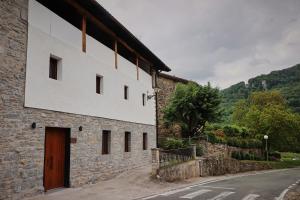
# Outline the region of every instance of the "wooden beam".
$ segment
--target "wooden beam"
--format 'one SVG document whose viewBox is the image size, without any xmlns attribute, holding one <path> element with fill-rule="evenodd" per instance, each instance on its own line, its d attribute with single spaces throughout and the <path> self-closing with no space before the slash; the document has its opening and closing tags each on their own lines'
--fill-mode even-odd
<svg viewBox="0 0 300 200">
<path fill-rule="evenodd" d="M 84 16 L 96 24 L 100 29 L 104 31 L 112 37 L 118 42 L 125 46 L 128 50 L 139 56 L 139 58 L 143 60 L 151 65 L 151 62 L 150 62 L 133 49 L 125 42 L 122 39 L 118 38 L 116 34 L 108 28 L 97 18 L 88 11 L 85 9 L 79 4 L 73 0 L 63 0 L 66 2 L 70 5 L 75 9 L 77 10 L 77 12 Z"/>
<path fill-rule="evenodd" d="M 86 16 L 83 15 L 82 20 L 82 51 L 85 52 L 86 52 Z"/>
<path fill-rule="evenodd" d="M 139 58 L 140 57 L 136 56 L 136 64 L 137 76 L 137 80 L 139 80 Z"/>
<path fill-rule="evenodd" d="M 117 70 L 118 66 L 118 47 L 117 42 L 116 40 L 114 45 L 115 55 L 115 67 Z"/>
</svg>

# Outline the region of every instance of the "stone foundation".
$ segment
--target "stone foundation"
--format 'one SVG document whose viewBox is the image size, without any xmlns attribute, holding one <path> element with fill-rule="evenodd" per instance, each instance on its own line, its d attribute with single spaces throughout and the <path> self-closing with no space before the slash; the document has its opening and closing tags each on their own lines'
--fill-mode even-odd
<svg viewBox="0 0 300 200">
<path fill-rule="evenodd" d="M 155 126 L 79 115 L 29 108 L 24 108 L 24 96 L 26 64 L 27 34 L 27 18 L 28 0 L 6 0 L 0 2 L 0 11 L 1 15 L 0 22 L 0 86 L 0 162 L 0 199 L 23 199 L 24 197 L 31 196 L 44 191 L 43 184 L 44 154 L 45 127 L 56 127 L 69 128 L 71 131 L 71 138 L 76 138 L 77 142 L 71 144 L 70 151 L 70 186 L 75 187 L 89 183 L 94 183 L 100 180 L 108 179 L 125 170 L 140 166 L 151 164 L 151 148 L 156 147 L 156 143 Z M 108 155 L 101 155 L 101 146 L 102 130 L 111 130 L 111 153 Z M 124 153 L 124 134 L 125 130 L 131 132 L 131 152 Z M 148 133 L 148 149 L 143 151 L 142 138 L 143 131 Z M 32 129 L 31 124 L 36 121 L 37 127 Z M 83 131 L 79 131 L 79 126 L 83 127 Z"/>
</svg>

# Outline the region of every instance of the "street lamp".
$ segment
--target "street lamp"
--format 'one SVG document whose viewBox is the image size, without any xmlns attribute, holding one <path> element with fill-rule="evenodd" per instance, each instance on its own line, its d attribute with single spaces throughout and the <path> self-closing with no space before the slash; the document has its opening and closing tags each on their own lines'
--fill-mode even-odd
<svg viewBox="0 0 300 200">
<path fill-rule="evenodd" d="M 266 154 L 266 158 L 268 162 L 268 149 L 267 145 L 268 145 L 267 141 L 268 139 L 268 135 L 264 135 L 264 138 L 266 142 L 265 148 Z"/>
<path fill-rule="evenodd" d="M 156 87 L 152 89 L 154 90 L 154 93 L 151 95 L 149 95 L 147 90 L 147 100 L 149 100 L 156 96 L 157 93 L 160 92 L 160 88 Z"/>
</svg>

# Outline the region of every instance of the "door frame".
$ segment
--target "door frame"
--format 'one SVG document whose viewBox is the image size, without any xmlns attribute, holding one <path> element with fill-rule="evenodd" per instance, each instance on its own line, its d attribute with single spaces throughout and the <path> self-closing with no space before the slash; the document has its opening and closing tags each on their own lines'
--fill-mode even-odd
<svg viewBox="0 0 300 200">
<path fill-rule="evenodd" d="M 64 187 L 66 188 L 70 187 L 70 149 L 70 148 L 71 128 L 56 127 L 52 127 L 48 126 L 46 128 L 45 126 L 44 141 L 44 153 L 43 178 L 43 184 L 44 190 L 45 192 L 50 191 L 45 189 L 45 171 L 46 153 L 46 135 L 47 129 L 52 128 L 63 129 L 66 135 L 64 136 L 66 137 L 65 142 L 65 154 L 64 173 Z"/>
</svg>

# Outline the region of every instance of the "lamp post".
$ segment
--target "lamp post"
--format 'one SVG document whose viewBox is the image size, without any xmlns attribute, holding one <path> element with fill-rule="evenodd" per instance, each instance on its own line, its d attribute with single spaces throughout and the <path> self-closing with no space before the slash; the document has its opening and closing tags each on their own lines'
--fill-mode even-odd
<svg viewBox="0 0 300 200">
<path fill-rule="evenodd" d="M 269 160 L 268 157 L 268 146 L 267 148 L 268 142 L 267 143 L 268 139 L 268 135 L 264 135 L 264 138 L 266 142 L 265 141 L 266 146 L 265 144 L 266 157 L 267 161 Z"/>
</svg>

